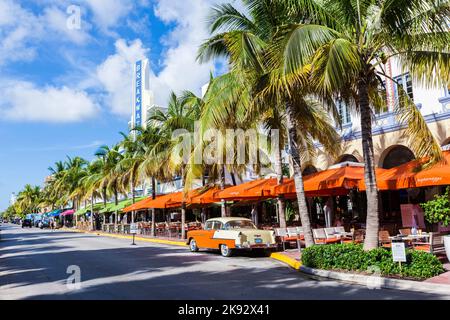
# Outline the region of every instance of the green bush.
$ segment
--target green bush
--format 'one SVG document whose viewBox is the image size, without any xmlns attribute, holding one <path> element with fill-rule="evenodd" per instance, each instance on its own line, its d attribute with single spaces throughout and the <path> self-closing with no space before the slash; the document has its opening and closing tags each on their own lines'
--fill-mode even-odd
<svg viewBox="0 0 450 320">
<path fill-rule="evenodd" d="M 446 227 L 450 224 L 450 188 L 447 188 L 445 195 L 435 195 L 434 199 L 420 205 L 424 211 L 424 215 L 426 220 L 431 224 L 438 223 L 442 223 L 443 226 Z"/>
<path fill-rule="evenodd" d="M 302 254 L 302 264 L 308 267 L 327 270 L 344 270 L 360 272 L 367 272 L 378 268 L 383 276 L 398 276 L 420 280 L 436 276 L 445 271 L 439 260 L 434 255 L 424 252 L 407 249 L 407 262 L 402 264 L 401 270 L 398 262 L 393 262 L 390 249 L 380 248 L 375 249 L 365 252 L 361 244 L 337 244 L 335 245 L 323 245 L 313 246 L 305 249 Z"/>
</svg>

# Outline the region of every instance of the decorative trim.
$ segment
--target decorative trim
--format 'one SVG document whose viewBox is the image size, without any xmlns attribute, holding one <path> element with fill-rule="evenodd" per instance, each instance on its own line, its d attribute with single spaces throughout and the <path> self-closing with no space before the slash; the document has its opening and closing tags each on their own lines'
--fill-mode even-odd
<svg viewBox="0 0 450 320">
<path fill-rule="evenodd" d="M 373 129 L 372 133 L 374 136 L 392 132 L 405 129 L 408 126 L 404 125 L 401 125 L 394 120 L 392 124 L 383 126 Z M 450 110 L 446 110 L 445 112 L 439 113 L 435 113 L 429 114 L 424 116 L 425 121 L 428 123 L 432 123 L 450 119 Z M 357 140 L 362 138 L 362 133 L 359 129 L 358 131 L 351 131 L 341 137 L 344 141 L 348 141 Z M 388 118 L 391 116 L 394 117 L 394 113 L 390 112 L 376 117 L 376 120 L 380 120 Z M 449 98 L 448 98 L 450 103 L 450 96 Z"/>
</svg>

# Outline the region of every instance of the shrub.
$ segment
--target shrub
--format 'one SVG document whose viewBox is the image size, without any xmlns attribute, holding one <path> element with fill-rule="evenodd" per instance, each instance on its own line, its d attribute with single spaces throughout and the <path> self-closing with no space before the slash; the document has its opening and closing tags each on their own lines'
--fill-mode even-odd
<svg viewBox="0 0 450 320">
<path fill-rule="evenodd" d="M 443 226 L 446 227 L 450 224 L 450 188 L 447 188 L 445 195 L 435 195 L 434 199 L 420 205 L 424 211 L 424 215 L 426 220 L 431 224 L 438 223 L 442 223 Z"/>
<path fill-rule="evenodd" d="M 445 271 L 439 260 L 434 255 L 427 253 L 407 249 L 407 262 L 402 264 L 401 270 L 398 262 L 393 262 L 390 249 L 380 248 L 375 249 L 365 252 L 361 244 L 337 244 L 335 245 L 327 245 L 313 246 L 305 249 L 302 254 L 302 263 L 308 267 L 327 270 L 344 270 L 360 272 L 366 272 L 370 269 L 376 268 L 380 270 L 382 276 L 399 276 L 421 280 L 436 276 Z"/>
</svg>

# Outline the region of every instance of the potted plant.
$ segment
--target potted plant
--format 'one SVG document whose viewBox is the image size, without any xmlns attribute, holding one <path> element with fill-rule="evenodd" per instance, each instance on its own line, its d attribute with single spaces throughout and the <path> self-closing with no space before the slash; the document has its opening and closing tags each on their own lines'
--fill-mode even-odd
<svg viewBox="0 0 450 320">
<path fill-rule="evenodd" d="M 421 204 L 421 206 L 424 210 L 425 219 L 430 223 L 441 223 L 446 228 L 450 223 L 450 187 L 448 187 L 444 195 L 435 195 L 435 199 L 429 201 L 425 203 Z M 450 261 L 450 235 L 446 235 L 444 238 L 444 243 L 447 257 Z"/>
</svg>

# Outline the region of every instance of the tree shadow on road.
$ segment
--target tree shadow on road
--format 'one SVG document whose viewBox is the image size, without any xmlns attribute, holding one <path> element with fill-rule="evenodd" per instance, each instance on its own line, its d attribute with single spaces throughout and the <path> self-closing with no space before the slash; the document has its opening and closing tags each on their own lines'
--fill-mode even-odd
<svg viewBox="0 0 450 320">
<path fill-rule="evenodd" d="M 365 287 L 346 284 L 333 281 L 316 281 L 308 278 L 278 262 L 264 258 L 252 259 L 252 256 L 244 256 L 225 258 L 216 253 L 190 253 L 187 248 L 148 244 L 126 247 L 125 240 L 107 242 L 111 247 L 105 248 L 94 248 L 97 237 L 90 236 L 90 248 L 83 250 L 76 247 L 63 249 L 52 242 L 31 254 L 22 248 L 7 249 L 18 254 L 3 259 L 0 274 L 0 283 L 3 297 L 14 297 L 41 300 L 92 299 L 100 300 L 109 299 L 133 300 L 160 299 L 190 300 L 203 299 L 227 300 L 252 299 L 281 299 L 285 300 L 336 299 L 436 299 L 440 296 L 423 293 L 411 293 L 389 290 L 370 290 Z M 79 266 L 81 271 L 81 289 L 77 290 L 68 288 L 66 282 L 69 276 L 66 269 L 72 265 Z M 70 238 L 80 242 L 89 235 L 78 235 Z M 16 242 L 12 241 L 7 244 L 13 247 Z M 105 246 L 104 237 L 101 246 Z M 61 238 L 55 237 L 54 242 Z M 60 289 L 54 291 L 55 286 Z M 112 247 L 119 244 L 118 248 Z"/>
</svg>

